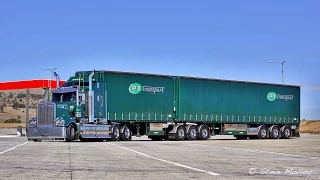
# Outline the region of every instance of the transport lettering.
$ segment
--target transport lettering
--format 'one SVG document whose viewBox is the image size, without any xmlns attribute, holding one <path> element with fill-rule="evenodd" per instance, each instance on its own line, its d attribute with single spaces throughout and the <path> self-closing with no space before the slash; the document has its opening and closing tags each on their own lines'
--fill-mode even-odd
<svg viewBox="0 0 320 180">
<path fill-rule="evenodd" d="M 289 100 L 293 100 L 294 96 L 292 95 L 286 95 L 278 94 L 274 92 L 269 92 L 267 96 L 267 99 L 270 101 L 275 101 L 277 99 L 288 101 Z"/>
<path fill-rule="evenodd" d="M 293 95 L 282 95 L 278 94 L 277 98 L 280 99 L 287 101 L 288 100 L 293 100 Z"/>
<path fill-rule="evenodd" d="M 153 92 L 155 95 L 155 93 L 159 93 L 162 92 L 163 94 L 164 90 L 164 87 L 155 87 L 147 86 L 143 86 L 143 91 L 148 92 Z"/>
<path fill-rule="evenodd" d="M 164 87 L 160 87 L 144 86 L 140 85 L 142 84 L 136 83 L 132 83 L 134 84 L 130 84 L 129 88 L 129 92 L 133 94 L 137 94 L 141 92 L 142 91 L 146 92 L 150 92 L 154 94 L 157 93 L 163 93 L 164 91 Z"/>
</svg>

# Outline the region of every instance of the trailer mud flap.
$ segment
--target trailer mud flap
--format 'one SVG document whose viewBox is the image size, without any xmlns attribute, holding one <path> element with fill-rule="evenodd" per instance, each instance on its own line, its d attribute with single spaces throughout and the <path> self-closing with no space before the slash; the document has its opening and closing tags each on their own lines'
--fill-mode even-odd
<svg viewBox="0 0 320 180">
<path fill-rule="evenodd" d="M 164 135 L 163 124 L 164 123 L 150 123 L 150 127 L 149 130 L 148 135 L 162 135 L 160 136 Z"/>
<path fill-rule="evenodd" d="M 293 131 L 294 133 L 294 137 L 300 137 L 300 133 L 299 128 L 297 128 Z"/>
</svg>

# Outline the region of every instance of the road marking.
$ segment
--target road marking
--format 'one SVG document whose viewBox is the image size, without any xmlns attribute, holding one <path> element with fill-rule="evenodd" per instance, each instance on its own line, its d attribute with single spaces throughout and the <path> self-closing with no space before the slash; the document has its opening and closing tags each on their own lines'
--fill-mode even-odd
<svg viewBox="0 0 320 180">
<path fill-rule="evenodd" d="M 18 137 L 20 136 L 14 135 L 2 135 L 4 136 L 0 136 L 0 138 L 9 138 Z"/>
<path fill-rule="evenodd" d="M 1 155 L 16 148 L 24 145 L 28 143 L 29 142 L 25 142 L 25 143 L 18 145 L 4 151 L 0 152 L 0 156 Z"/>
<path fill-rule="evenodd" d="M 252 149 L 238 148 L 234 147 L 230 147 L 220 146 L 222 147 L 207 145 L 201 145 L 199 146 L 210 147 L 218 148 L 231 149 L 237 150 L 248 151 L 254 152 L 265 153 L 274 154 L 288 156 L 296 157 L 305 158 L 316 159 L 320 159 L 320 157 L 308 156 L 301 155 L 291 154 L 278 152 L 268 151 L 256 150 Z"/>
<path fill-rule="evenodd" d="M 205 173 L 215 176 L 220 175 L 220 174 L 212 172 L 212 171 L 203 170 L 195 168 L 188 166 L 173 162 L 157 158 L 140 152 L 127 148 L 120 146 L 110 143 L 107 143 L 113 146 L 117 146 L 116 147 L 120 148 L 136 153 L 146 157 L 154 159 L 160 161 L 175 165 L 181 167 L 189 169 L 196 171 Z"/>
</svg>

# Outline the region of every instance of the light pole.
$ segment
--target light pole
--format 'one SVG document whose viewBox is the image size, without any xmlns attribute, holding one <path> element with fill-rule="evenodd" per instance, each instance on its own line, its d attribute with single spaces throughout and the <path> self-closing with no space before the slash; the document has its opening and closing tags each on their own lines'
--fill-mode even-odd
<svg viewBox="0 0 320 180">
<path fill-rule="evenodd" d="M 54 73 L 54 70 L 58 69 L 56 68 L 51 69 L 49 68 L 44 68 L 41 70 L 46 70 L 51 71 L 51 78 L 49 86 L 49 94 L 52 92 L 51 91 L 51 86 Z M 49 96 L 49 100 L 50 98 L 50 94 Z"/>
<path fill-rule="evenodd" d="M 284 82 L 284 73 L 283 66 L 286 61 L 287 63 L 287 60 L 285 60 L 281 62 L 269 61 L 269 63 L 277 63 L 282 65 L 282 85 Z"/>
</svg>

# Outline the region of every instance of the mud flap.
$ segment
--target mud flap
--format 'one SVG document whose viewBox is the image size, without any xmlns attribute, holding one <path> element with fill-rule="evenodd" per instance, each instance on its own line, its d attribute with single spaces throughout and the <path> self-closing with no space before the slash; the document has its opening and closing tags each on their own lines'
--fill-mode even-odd
<svg viewBox="0 0 320 180">
<path fill-rule="evenodd" d="M 300 133 L 299 128 L 298 128 L 294 130 L 294 137 L 300 137 Z"/>
</svg>

